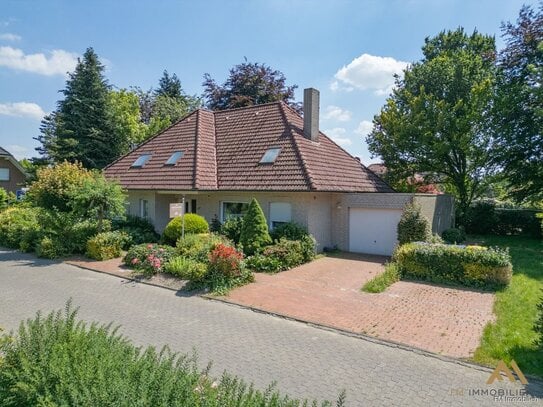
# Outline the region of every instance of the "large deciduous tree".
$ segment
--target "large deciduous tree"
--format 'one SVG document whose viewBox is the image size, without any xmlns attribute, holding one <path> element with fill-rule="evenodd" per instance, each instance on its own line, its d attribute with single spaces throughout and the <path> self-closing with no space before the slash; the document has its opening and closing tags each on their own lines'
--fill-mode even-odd
<svg viewBox="0 0 543 407">
<path fill-rule="evenodd" d="M 371 153 L 382 157 L 388 171 L 388 177 L 393 182 L 400 182 L 418 173 L 444 184 L 457 198 L 461 211 L 465 211 L 470 204 L 484 189 L 485 179 L 496 171 L 495 148 L 495 137 L 490 129 L 491 111 L 495 89 L 495 42 L 493 37 L 474 32 L 470 36 L 461 28 L 454 31 L 442 32 L 435 37 L 426 39 L 422 48 L 423 58 L 406 68 L 403 78 L 397 77 L 395 88 L 378 115 L 374 119 L 374 127 L 367 140 Z"/>
<path fill-rule="evenodd" d="M 284 74 L 278 70 L 274 70 L 265 64 L 244 62 L 233 67 L 230 71 L 228 79 L 221 85 L 217 84 L 208 73 L 204 75 L 204 96 L 207 107 L 213 110 L 222 110 L 250 106 L 282 100 L 297 110 L 301 110 L 300 104 L 295 102 L 294 97 L 294 92 L 297 87 L 297 85 L 287 86 Z"/>
<path fill-rule="evenodd" d="M 87 168 L 102 168 L 118 157 L 122 151 L 123 140 L 119 140 L 116 136 L 108 108 L 109 86 L 103 74 L 104 68 L 97 55 L 92 48 L 88 48 L 78 63 L 74 72 L 69 74 L 65 89 L 61 91 L 65 98 L 59 101 L 56 111 L 46 117 L 42 123 L 41 135 L 36 138 L 42 144 L 37 150 L 54 162 L 61 162 L 65 160 L 72 162 L 80 162 Z"/>
<path fill-rule="evenodd" d="M 528 6 L 522 8 L 516 23 L 504 23 L 502 29 L 506 46 L 501 52 L 498 59 L 499 70 L 495 117 L 496 132 L 500 138 L 501 156 L 505 173 L 510 185 L 510 191 L 517 200 L 535 201 L 543 198 L 543 4 L 538 11 Z"/>
</svg>

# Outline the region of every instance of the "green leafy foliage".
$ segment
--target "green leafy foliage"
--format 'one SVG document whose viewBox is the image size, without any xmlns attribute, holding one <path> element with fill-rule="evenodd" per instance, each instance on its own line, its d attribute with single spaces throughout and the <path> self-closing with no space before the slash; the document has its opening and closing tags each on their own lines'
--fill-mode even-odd
<svg viewBox="0 0 543 407">
<path fill-rule="evenodd" d="M 111 231 L 109 232 L 105 232 L 99 233 L 91 238 L 87 241 L 86 252 L 87 256 L 96 260 L 106 260 L 120 257 L 122 252 L 122 248 L 125 247 L 130 240 L 130 236 L 124 232 L 116 231 Z"/>
<path fill-rule="evenodd" d="M 140 271 L 146 275 L 151 276 L 162 271 L 165 265 L 170 259 L 176 255 L 175 249 L 168 245 L 146 244 L 132 246 L 123 258 L 123 263 L 127 266 L 136 270 Z"/>
<path fill-rule="evenodd" d="M 37 256 L 43 258 L 51 259 L 55 259 L 66 256 L 70 254 L 63 242 L 56 238 L 52 238 L 48 236 L 45 236 L 37 243 L 35 248 Z"/>
<path fill-rule="evenodd" d="M 177 240 L 182 237 L 183 225 L 184 220 L 184 234 L 192 234 L 209 233 L 209 226 L 205 218 L 199 215 L 191 213 L 188 213 L 182 216 L 176 217 L 169 222 L 164 231 L 163 236 L 164 242 L 172 245 L 176 244 Z"/>
<path fill-rule="evenodd" d="M 400 245 L 415 241 L 424 242 L 428 240 L 431 235 L 429 222 L 427 218 L 422 215 L 420 206 L 416 203 L 408 203 L 405 207 L 397 227 L 397 236 Z"/>
<path fill-rule="evenodd" d="M 214 215 L 210 224 L 210 231 L 213 233 L 220 233 L 222 225 L 222 224 L 218 218 L 217 215 Z"/>
<path fill-rule="evenodd" d="M 22 207 L 12 207 L 0 212 L 0 245 L 11 248 L 18 249 L 25 251 L 32 251 L 37 243 L 41 238 L 42 233 L 40 225 L 38 221 L 38 211 L 36 208 L 20 206 Z"/>
<path fill-rule="evenodd" d="M 227 239 L 219 235 L 207 233 L 205 234 L 190 234 L 178 239 L 176 245 L 177 251 L 180 256 L 189 258 L 200 262 L 209 263 L 208 255 L 216 245 L 220 243 L 228 245 L 231 245 Z"/>
<path fill-rule="evenodd" d="M 450 283 L 492 289 L 510 284 L 512 272 L 511 259 L 507 251 L 495 248 L 488 248 L 480 246 L 458 246 L 438 244 L 418 243 L 410 243 L 399 247 L 394 254 L 393 258 L 402 274 L 405 277 L 442 283 Z"/>
<path fill-rule="evenodd" d="M 450 228 L 442 232 L 442 237 L 445 242 L 450 243 L 456 244 L 463 243 L 466 239 L 466 234 L 464 230 L 463 229 L 455 228 Z"/>
<path fill-rule="evenodd" d="M 244 216 L 240 238 L 240 242 L 246 255 L 251 255 L 261 250 L 266 246 L 272 243 L 272 240 L 268 231 L 268 228 L 265 216 L 257 200 L 253 198 L 250 203 L 247 211 Z"/>
<path fill-rule="evenodd" d="M 8 192 L 3 188 L 0 187 L 0 211 L 1 211 L 7 208 L 11 205 L 16 202 L 16 198 L 14 194 L 12 192 Z"/>
<path fill-rule="evenodd" d="M 138 216 L 130 215 L 126 215 L 123 217 L 118 217 L 113 219 L 111 225 L 112 230 L 122 231 L 130 236 L 129 243 L 131 244 L 154 243 L 158 242 L 160 235 L 156 232 L 153 224 L 147 219 Z M 122 249 L 129 249 L 125 245 Z"/>
<path fill-rule="evenodd" d="M 275 244 L 267 247 L 260 253 L 255 254 L 247 259 L 247 266 L 251 269 L 257 272 L 263 272 L 274 273 L 292 268 L 312 260 L 315 256 L 316 241 L 309 235 L 304 235 L 300 240 L 288 240 L 284 238 L 280 238 Z"/>
<path fill-rule="evenodd" d="M 245 62 L 235 66 L 230 70 L 229 77 L 222 85 L 218 85 L 215 81 L 209 74 L 204 74 L 204 97 L 206 101 L 206 106 L 212 110 L 222 110 L 250 106 L 278 101 L 283 101 L 288 104 L 296 110 L 301 112 L 301 106 L 294 101 L 294 92 L 297 86 L 286 86 L 286 78 L 282 72 L 275 70 L 264 64 Z"/>
<path fill-rule="evenodd" d="M 297 240 L 301 239 L 309 234 L 306 228 L 296 223 L 292 222 L 288 222 L 279 225 L 274 228 L 270 233 L 272 240 L 277 241 L 283 238 L 290 240 Z"/>
<path fill-rule="evenodd" d="M 58 311 L 44 316 L 38 313 L 35 318 L 22 322 L 14 338 L 4 337 L 0 340 L 1 367 L 0 372 L 0 400 L 4 407 L 27 406 L 112 406 L 232 407 L 236 406 L 253 407 L 286 407 L 309 406 L 309 403 L 281 395 L 271 386 L 264 393 L 225 372 L 216 382 L 209 375 L 210 364 L 205 370 L 200 370 L 195 356 L 175 354 L 165 347 L 159 351 L 152 347 L 142 348 L 134 345 L 109 325 L 89 324 L 77 320 L 77 311 L 68 303 L 64 312 Z M 341 394 L 337 406 L 344 406 L 345 398 Z M 331 403 L 325 402 L 321 406 L 331 407 Z"/>
<path fill-rule="evenodd" d="M 496 54 L 494 37 L 481 34 L 475 31 L 470 36 L 461 28 L 453 31 L 445 31 L 426 39 L 422 49 L 423 57 L 420 61 L 410 64 L 396 79 L 396 87 L 375 119 L 373 132 L 366 138 L 371 154 L 381 156 L 387 168 L 387 179 L 394 185 L 422 173 L 428 182 L 439 181 L 457 198 L 461 211 L 465 210 L 474 198 L 486 191 L 485 179 L 497 171 L 495 137 L 492 131 L 490 112 L 492 107 L 496 81 L 495 62 Z"/>
<path fill-rule="evenodd" d="M 401 274 L 397 264 L 392 262 L 385 265 L 385 270 L 371 279 L 366 282 L 363 286 L 361 290 L 368 293 L 380 293 L 384 291 L 391 285 L 396 282 L 400 280 Z"/>
<path fill-rule="evenodd" d="M 175 256 L 167 262 L 164 268 L 164 272 L 184 280 L 194 281 L 198 282 L 203 280 L 207 274 L 208 268 L 208 264 L 190 258 L 179 256 Z"/>
<path fill-rule="evenodd" d="M 220 230 L 220 234 L 226 237 L 237 245 L 240 241 L 241 234 L 243 223 L 243 218 L 239 217 L 235 217 L 227 220 L 222 225 Z"/>
<path fill-rule="evenodd" d="M 537 344 L 542 351 L 543 349 L 543 295 L 541 299 L 537 306 L 538 312 L 538 318 L 534 326 L 534 330 L 538 336 L 539 337 L 536 341 Z M 543 294 L 543 287 L 541 290 L 542 294 Z"/>
<path fill-rule="evenodd" d="M 209 254 L 209 271 L 205 280 L 205 285 L 211 289 L 215 294 L 224 295 L 231 289 L 248 283 L 254 281 L 254 277 L 251 271 L 246 268 L 243 258 L 243 254 L 231 246 L 224 244 L 218 243 Z"/>
</svg>

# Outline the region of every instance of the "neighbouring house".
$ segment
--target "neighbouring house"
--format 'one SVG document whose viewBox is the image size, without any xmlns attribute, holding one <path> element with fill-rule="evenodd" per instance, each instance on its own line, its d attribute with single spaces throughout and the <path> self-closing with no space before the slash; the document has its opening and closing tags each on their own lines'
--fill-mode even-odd
<svg viewBox="0 0 543 407">
<path fill-rule="evenodd" d="M 428 181 L 426 177 L 422 174 L 416 173 L 413 177 L 409 177 L 406 181 L 408 185 L 412 187 L 417 193 L 434 194 L 443 194 L 439 187 L 434 183 Z M 369 164 L 368 168 L 380 177 L 384 179 L 386 175 L 387 171 L 387 167 L 382 163 Z"/>
<path fill-rule="evenodd" d="M 16 193 L 16 191 L 21 189 L 25 185 L 26 179 L 26 172 L 20 164 L 15 158 L 15 157 L 6 150 L 0 147 L 0 187 L 10 192 Z"/>
<path fill-rule="evenodd" d="M 432 222 L 434 231 L 439 232 L 451 226 L 452 217 L 452 200 L 447 196 L 397 193 L 381 179 L 319 130 L 319 91 L 307 88 L 304 92 L 304 114 L 303 118 L 283 102 L 278 102 L 223 111 L 196 110 L 105 168 L 107 178 L 117 180 L 128 191 L 129 213 L 150 219 L 160 232 L 170 220 L 172 204 L 185 203 L 185 211 L 197 213 L 205 217 L 209 222 L 216 216 L 222 223 L 229 218 L 242 216 L 254 196 L 261 205 L 271 228 L 282 223 L 292 221 L 304 225 L 317 240 L 319 249 L 336 246 L 342 250 L 390 255 L 396 243 L 396 227 L 405 204 L 413 198 L 420 202 L 426 215 Z"/>
</svg>

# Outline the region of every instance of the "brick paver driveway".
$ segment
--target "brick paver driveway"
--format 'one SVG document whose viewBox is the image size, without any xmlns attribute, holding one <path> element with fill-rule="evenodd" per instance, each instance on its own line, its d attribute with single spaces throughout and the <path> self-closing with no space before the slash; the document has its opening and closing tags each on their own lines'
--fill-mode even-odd
<svg viewBox="0 0 543 407">
<path fill-rule="evenodd" d="M 347 390 L 349 406 L 436 405 L 494 405 L 492 396 L 480 396 L 460 395 L 462 389 L 490 389 L 485 383 L 489 372 L 412 352 L 315 328 L 299 323 L 196 297 L 183 297 L 170 290 L 133 283 L 126 283 L 119 278 L 76 268 L 69 265 L 37 260 L 32 256 L 0 250 L 0 324 L 9 329 L 17 326 L 19 320 L 33 316 L 35 311 L 61 308 L 70 296 L 80 308 L 80 318 L 104 322 L 114 321 L 122 325 L 121 331 L 138 344 L 170 345 L 176 351 L 189 352 L 196 347 L 203 362 L 214 360 L 213 374 L 217 375 L 225 369 L 246 379 L 254 381 L 258 387 L 264 387 L 275 379 L 280 389 L 294 396 L 333 399 L 343 387 Z M 530 395 L 543 394 L 542 385 L 531 381 L 527 388 Z M 521 386 L 504 382 L 501 386 L 518 390 Z"/>
<path fill-rule="evenodd" d="M 274 275 L 257 274 L 255 283 L 234 289 L 226 299 L 239 304 L 315 323 L 398 342 L 443 355 L 462 358 L 469 358 L 478 346 L 484 326 L 495 318 L 492 311 L 494 294 L 402 281 L 395 283 L 384 292 L 377 294 L 364 293 L 359 290 L 365 282 L 384 270 L 385 257 L 342 253 L 341 257 L 326 257 L 285 272 Z"/>
</svg>

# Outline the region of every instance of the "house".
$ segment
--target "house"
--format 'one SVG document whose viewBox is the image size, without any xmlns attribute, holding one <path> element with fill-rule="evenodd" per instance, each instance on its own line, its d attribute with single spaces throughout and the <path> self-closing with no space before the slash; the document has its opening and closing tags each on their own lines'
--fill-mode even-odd
<svg viewBox="0 0 543 407">
<path fill-rule="evenodd" d="M 438 195 L 444 193 L 440 190 L 439 186 L 432 182 L 429 182 L 428 179 L 427 174 L 415 173 L 415 175 L 406 179 L 406 184 L 417 193 L 433 194 Z M 380 177 L 384 179 L 387 172 L 387 168 L 384 163 L 375 163 L 369 165 L 368 168 Z"/>
<path fill-rule="evenodd" d="M 169 221 L 171 204 L 184 202 L 186 211 L 200 214 L 210 222 L 216 215 L 223 222 L 228 218 L 242 216 L 252 197 L 256 198 L 262 207 L 271 228 L 281 223 L 292 221 L 304 225 L 317 240 L 319 249 L 337 245 L 341 250 L 390 255 L 396 242 L 396 226 L 404 206 L 415 195 L 395 193 L 393 189 L 319 130 L 319 91 L 307 88 L 304 92 L 304 114 L 303 118 L 283 102 L 279 102 L 216 112 L 198 109 L 108 166 L 104 171 L 107 177 L 118 181 L 128 191 L 129 213 L 151 219 L 158 231 L 162 231 Z M 416 195 L 437 232 L 451 226 L 452 201 L 427 195 Z"/>
<path fill-rule="evenodd" d="M 0 188 L 2 188 L 9 192 L 17 193 L 15 192 L 24 186 L 26 179 L 26 172 L 20 164 L 15 158 L 15 157 L 6 150 L 0 147 Z"/>
</svg>

